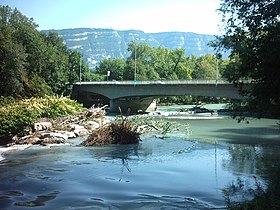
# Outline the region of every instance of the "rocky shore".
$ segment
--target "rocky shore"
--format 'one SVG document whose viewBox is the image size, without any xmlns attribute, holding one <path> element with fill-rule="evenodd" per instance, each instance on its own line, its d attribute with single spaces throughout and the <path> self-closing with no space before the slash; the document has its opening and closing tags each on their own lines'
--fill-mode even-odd
<svg viewBox="0 0 280 210">
<path fill-rule="evenodd" d="M 62 144 L 67 143 L 68 139 L 79 137 L 86 136 L 92 133 L 96 129 L 105 124 L 109 122 L 106 120 L 105 113 L 106 115 L 105 107 L 97 108 L 92 107 L 83 112 L 80 112 L 74 115 L 56 119 L 55 120 L 45 119 L 40 119 L 33 125 L 31 129 L 27 132 L 29 134 L 22 136 L 14 136 L 11 142 L 7 144 L 7 146 L 18 145 L 39 145 L 58 144 Z"/>
</svg>

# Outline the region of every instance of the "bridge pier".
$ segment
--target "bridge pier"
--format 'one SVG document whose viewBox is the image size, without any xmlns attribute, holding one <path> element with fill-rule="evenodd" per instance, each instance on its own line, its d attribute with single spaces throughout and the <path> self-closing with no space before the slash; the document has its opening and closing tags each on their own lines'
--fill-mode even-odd
<svg viewBox="0 0 280 210">
<path fill-rule="evenodd" d="M 140 111 L 143 112 L 148 112 L 155 111 L 156 109 L 156 102 L 153 98 L 149 97 L 150 98 L 144 98 L 136 97 L 134 98 L 128 98 L 114 99 L 110 99 L 110 112 L 114 112 L 115 113 L 119 112 L 119 106 L 121 109 L 123 114 L 132 113 L 136 113 Z"/>
</svg>

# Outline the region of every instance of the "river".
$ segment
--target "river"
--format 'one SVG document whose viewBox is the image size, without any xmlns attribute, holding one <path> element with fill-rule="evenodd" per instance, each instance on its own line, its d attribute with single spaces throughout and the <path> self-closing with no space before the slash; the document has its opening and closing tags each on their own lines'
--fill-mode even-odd
<svg viewBox="0 0 280 210">
<path fill-rule="evenodd" d="M 83 147 L 78 145 L 83 139 L 79 138 L 71 140 L 69 145 L 47 147 L 33 146 L 21 150 L 17 149 L 4 155 L 0 163 L 0 209 L 58 209 L 225 209 L 224 195 L 222 190 L 237 180 L 243 180 L 248 188 L 254 188 L 256 180 L 265 188 L 269 180 L 271 171 L 276 162 L 280 160 L 280 131 L 276 120 L 271 119 L 251 120 L 249 124 L 239 123 L 226 116 L 212 115 L 214 116 L 176 114 L 180 106 L 159 107 L 162 114 L 155 118 L 178 122 L 182 127 L 188 125 L 188 132 L 176 132 L 169 134 L 167 138 L 159 138 L 149 135 L 142 136 L 142 141 L 136 145 L 113 145 L 98 147 Z M 213 110 L 218 106 L 208 105 Z"/>
</svg>

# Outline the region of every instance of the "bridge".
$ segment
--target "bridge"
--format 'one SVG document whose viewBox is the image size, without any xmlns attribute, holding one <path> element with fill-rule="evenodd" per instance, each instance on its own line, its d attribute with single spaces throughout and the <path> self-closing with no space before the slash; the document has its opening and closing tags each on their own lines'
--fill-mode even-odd
<svg viewBox="0 0 280 210">
<path fill-rule="evenodd" d="M 94 104 L 98 104 L 102 105 L 107 104 L 110 106 L 110 111 L 114 112 L 118 111 L 118 107 L 120 107 L 124 110 L 131 109 L 135 111 L 140 109 L 144 111 L 152 111 L 155 107 L 153 103 L 155 98 L 170 96 L 207 96 L 237 99 L 243 98 L 239 94 L 237 89 L 233 84 L 223 80 L 177 80 L 175 81 L 165 80 L 163 81 L 113 81 L 91 82 L 78 82 L 74 84 L 73 89 L 72 97 L 82 103 L 86 106 L 90 106 Z"/>
</svg>

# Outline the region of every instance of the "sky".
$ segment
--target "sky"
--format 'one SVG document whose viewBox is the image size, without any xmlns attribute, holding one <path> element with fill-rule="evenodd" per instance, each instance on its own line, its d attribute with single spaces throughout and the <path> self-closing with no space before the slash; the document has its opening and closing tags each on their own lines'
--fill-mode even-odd
<svg viewBox="0 0 280 210">
<path fill-rule="evenodd" d="M 205 34 L 219 34 L 219 26 L 221 18 L 216 10 L 220 7 L 220 0 L 0 0 L 0 5 L 7 5 L 13 9 L 17 8 L 21 13 L 29 18 L 33 18 L 35 22 L 39 25 L 38 30 L 75 28 L 110 28 L 118 30 L 131 30 L 129 29 L 141 30 L 147 33 L 166 32 L 172 31 L 191 32 Z"/>
</svg>

